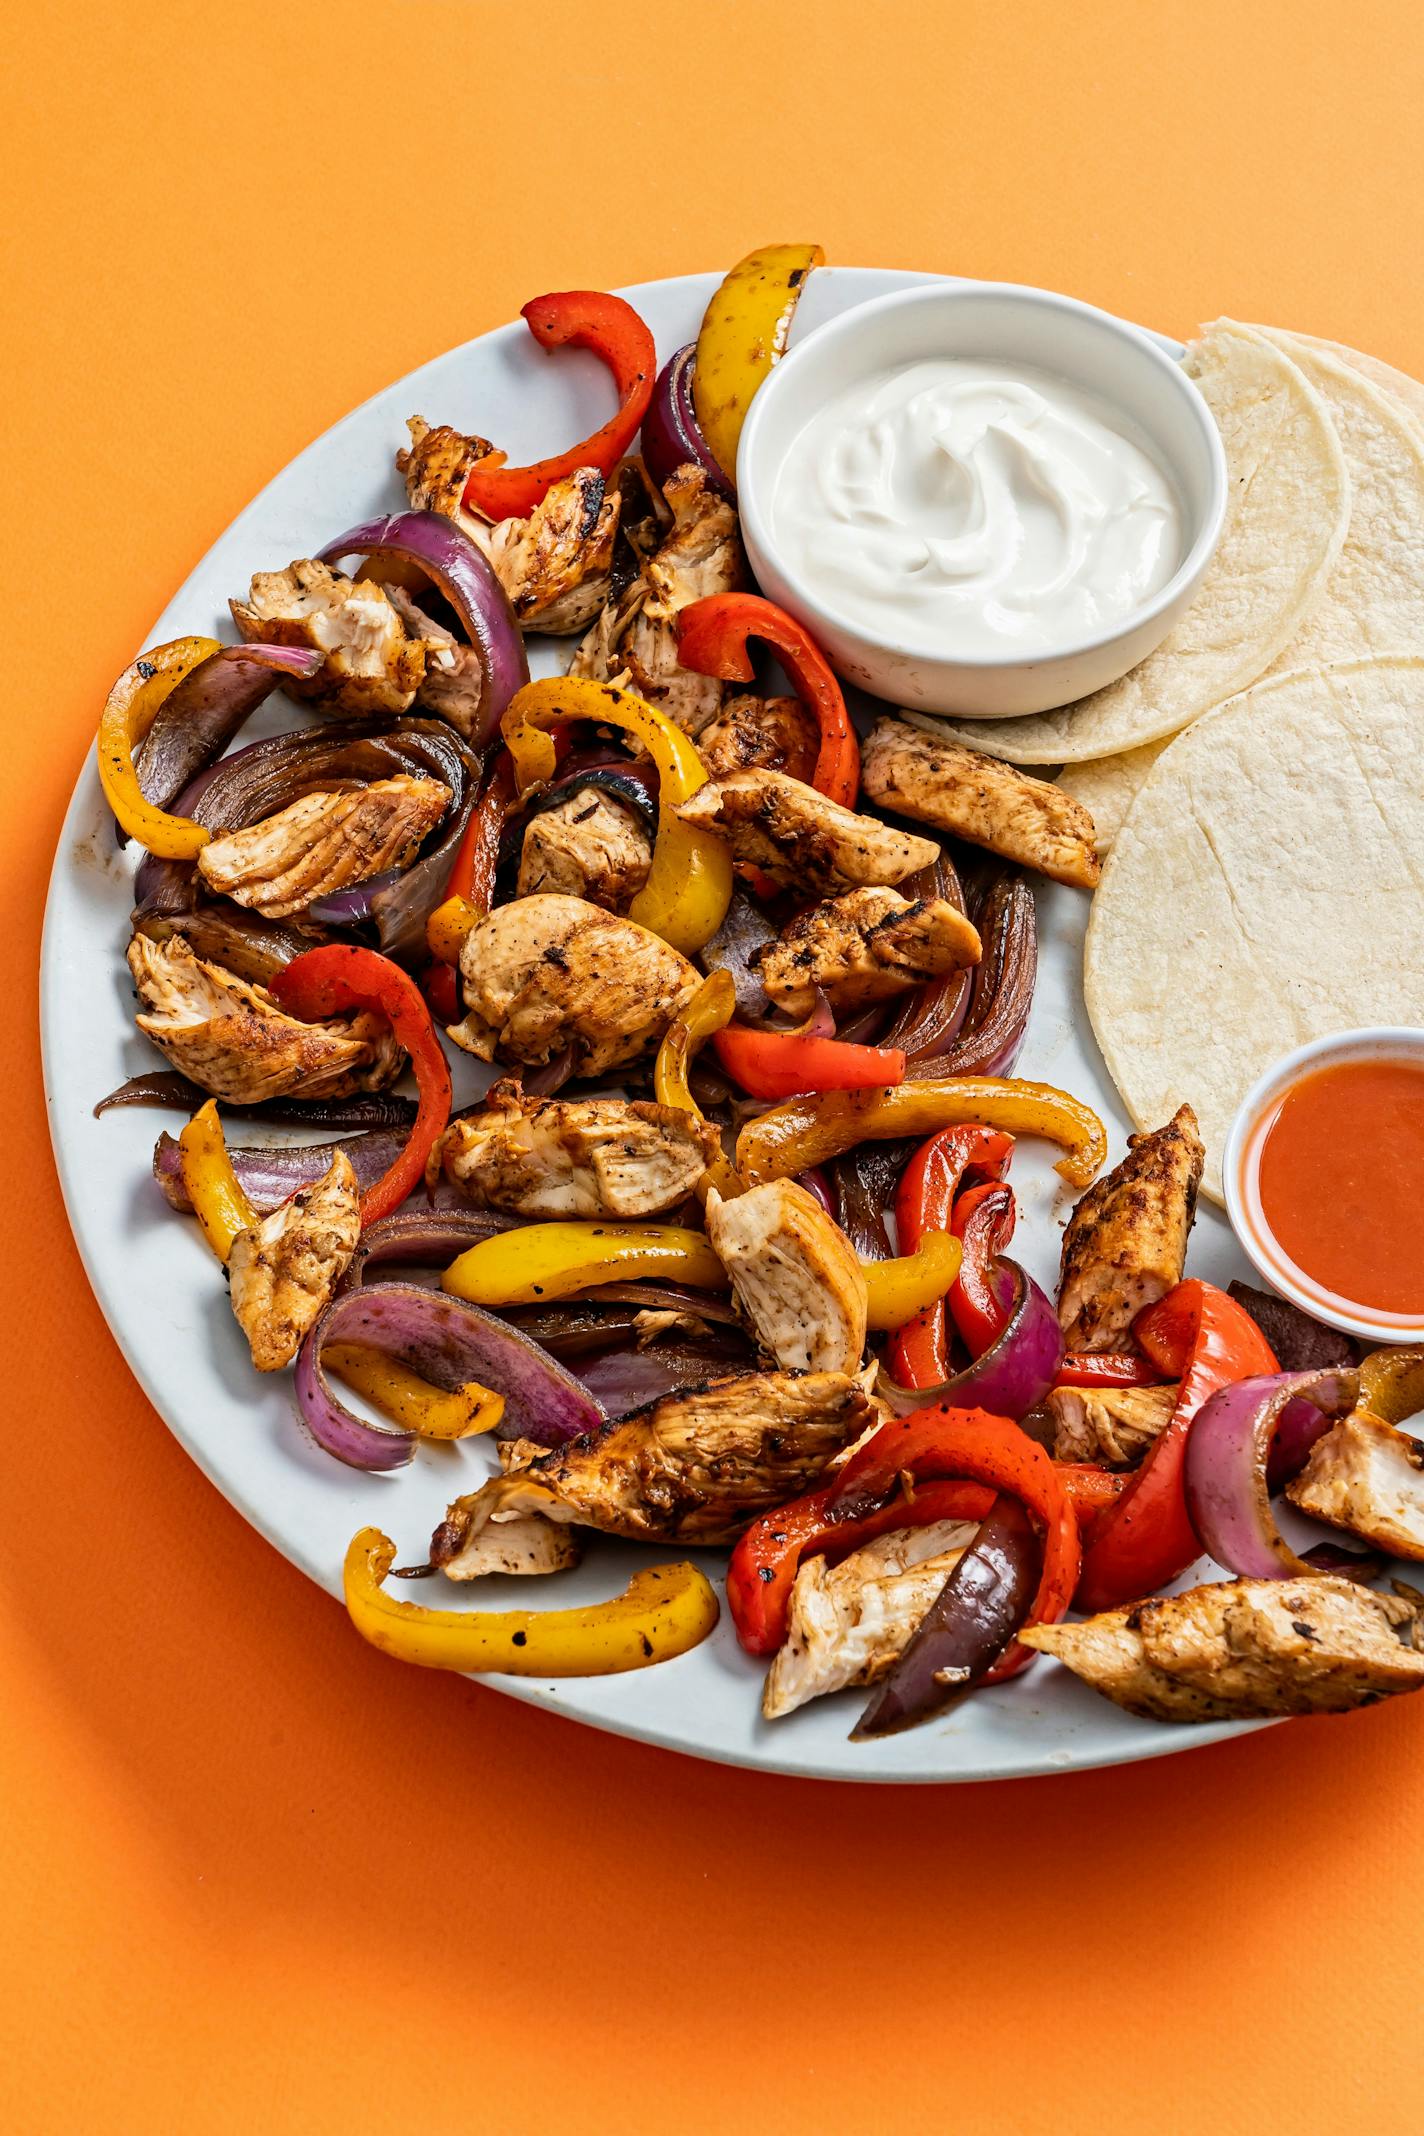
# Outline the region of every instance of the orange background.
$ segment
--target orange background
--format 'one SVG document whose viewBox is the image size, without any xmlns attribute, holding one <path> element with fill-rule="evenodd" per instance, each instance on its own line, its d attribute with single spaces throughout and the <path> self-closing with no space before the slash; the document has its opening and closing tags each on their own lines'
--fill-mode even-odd
<svg viewBox="0 0 1424 2136">
<path fill-rule="evenodd" d="M 1180 335 L 1219 311 L 1305 327 L 1424 372 L 1420 130 L 1424 21 L 1416 0 L 711 0 L 654 7 L 585 0 L 284 0 L 91 8 L 48 0 L 7 32 L 4 233 L 8 395 L 3 948 L 12 1084 L 5 1109 L 6 1513 L 0 1580 L 0 2126 L 9 2136 L 390 2128 L 912 2130 L 1418 2131 L 1424 1825 L 1416 1811 L 1424 1700 L 1097 1777 L 901 1793 L 777 1780 L 676 1760 L 381 1659 L 209 1489 L 140 1397 L 91 1300 L 65 1226 L 43 1126 L 33 1010 L 42 894 L 62 810 L 107 684 L 223 524 L 300 446 L 380 385 L 551 287 L 626 282 L 725 262 L 768 236 L 819 236 L 834 260 L 931 266 L 1058 286 Z"/>
</svg>

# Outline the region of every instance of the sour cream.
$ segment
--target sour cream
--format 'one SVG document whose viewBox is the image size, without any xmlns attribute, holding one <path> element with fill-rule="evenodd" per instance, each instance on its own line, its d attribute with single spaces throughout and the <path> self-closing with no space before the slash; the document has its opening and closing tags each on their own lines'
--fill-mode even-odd
<svg viewBox="0 0 1424 2136">
<path fill-rule="evenodd" d="M 855 626 L 899 639 L 909 648 L 971 659 L 1012 658 L 1073 647 L 1121 624 L 1168 582 L 1182 558 L 1182 512 L 1170 480 L 1143 442 L 1108 404 L 1045 371 L 1008 362 L 956 357 L 914 362 L 870 376 L 820 408 L 791 442 L 773 490 L 770 519 L 787 564 L 819 599 Z"/>
</svg>

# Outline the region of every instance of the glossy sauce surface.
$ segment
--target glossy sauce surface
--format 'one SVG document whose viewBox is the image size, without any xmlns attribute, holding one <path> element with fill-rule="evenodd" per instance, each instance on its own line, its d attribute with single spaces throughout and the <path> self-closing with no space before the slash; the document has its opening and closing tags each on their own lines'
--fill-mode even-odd
<svg viewBox="0 0 1424 2136">
<path fill-rule="evenodd" d="M 1261 1207 L 1274 1238 L 1301 1270 L 1344 1300 L 1398 1313 L 1424 1311 L 1424 1063 L 1384 1058 L 1341 1063 L 1306 1076 L 1287 1094 L 1263 1141 L 1258 1173 Z"/>
</svg>

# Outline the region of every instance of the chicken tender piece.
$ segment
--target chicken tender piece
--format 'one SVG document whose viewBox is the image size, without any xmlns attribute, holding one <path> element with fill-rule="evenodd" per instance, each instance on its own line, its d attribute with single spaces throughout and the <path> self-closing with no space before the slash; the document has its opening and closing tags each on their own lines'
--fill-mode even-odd
<svg viewBox="0 0 1424 2136">
<path fill-rule="evenodd" d="M 791 922 L 780 941 L 767 947 L 758 963 L 758 975 L 767 994 L 779 1007 L 795 1015 L 810 1015 L 819 988 L 837 1010 L 853 1009 L 907 991 L 922 982 L 978 963 L 983 950 L 978 932 L 958 908 L 938 895 L 912 900 L 889 888 L 863 888 L 817 905 Z"/>
<path fill-rule="evenodd" d="M 684 822 L 724 838 L 737 860 L 758 865 L 778 884 L 820 898 L 865 886 L 892 885 L 931 865 L 940 855 L 936 844 L 856 813 L 823 796 L 812 787 L 782 773 L 761 769 L 722 775 L 709 781 L 674 811 Z"/>
<path fill-rule="evenodd" d="M 1127 1156 L 1113 1171 L 1092 1185 L 1077 1204 L 1064 1234 L 1060 1281 L 1059 1316 L 1067 1349 L 1083 1353 L 1121 1348 L 1138 1313 L 1172 1288 L 1181 1277 L 1205 1157 L 1194 1111 L 1184 1104 L 1169 1123 L 1152 1133 L 1130 1135 Z"/>
<path fill-rule="evenodd" d="M 624 911 L 646 884 L 652 863 L 652 838 L 636 811 L 615 797 L 591 786 L 578 788 L 565 799 L 529 819 L 524 835 L 517 885 L 518 897 L 550 892 L 574 896 L 614 912 Z"/>
<path fill-rule="evenodd" d="M 673 471 L 663 490 L 672 518 L 671 529 L 643 561 L 636 579 L 608 603 L 577 651 L 570 673 L 610 682 L 626 674 L 633 688 L 691 735 L 699 734 L 720 712 L 723 696 L 722 682 L 682 667 L 678 654 L 677 618 L 682 608 L 707 595 L 735 590 L 744 584 L 746 575 L 735 508 L 708 486 L 704 470 L 691 464 Z"/>
<path fill-rule="evenodd" d="M 479 714 L 486 684 L 479 649 L 462 641 L 425 612 L 405 588 L 390 583 L 383 588 L 410 635 L 424 642 L 425 672 L 416 695 L 416 706 L 450 725 L 468 742 L 481 741 Z"/>
<path fill-rule="evenodd" d="M 866 1279 L 849 1241 L 813 1195 L 793 1181 L 772 1181 L 725 1201 L 713 1188 L 707 1195 L 705 1222 L 709 1240 L 728 1273 L 736 1297 L 762 1347 L 782 1368 L 853 1373 L 859 1369 L 866 1344 L 868 1300 Z"/>
<path fill-rule="evenodd" d="M 750 693 L 727 698 L 716 718 L 698 734 L 697 750 L 710 777 L 747 769 L 767 768 L 809 783 L 814 772 L 820 749 L 820 730 L 814 715 L 795 697 L 780 696 L 764 699 Z"/>
<path fill-rule="evenodd" d="M 431 1560 L 440 1566 L 458 1554 L 471 1528 L 497 1516 L 529 1513 L 633 1540 L 705 1546 L 732 1544 L 754 1518 L 797 1497 L 820 1479 L 833 1457 L 857 1438 L 875 1418 L 874 1407 L 858 1380 L 845 1374 L 768 1372 L 730 1378 L 670 1396 L 548 1453 L 518 1441 L 501 1447 L 501 1457 L 519 1465 L 452 1507 L 432 1540 Z"/>
<path fill-rule="evenodd" d="M 943 1521 L 878 1537 L 832 1568 L 819 1556 L 801 1565 L 792 1590 L 786 1639 L 771 1663 L 764 1687 L 762 1710 L 767 1719 L 779 1718 L 813 1699 L 851 1686 L 869 1686 L 884 1676 L 902 1653 L 977 1530 L 974 1523 Z"/>
<path fill-rule="evenodd" d="M 574 897 L 539 894 L 498 908 L 478 922 L 464 941 L 460 965 L 467 1015 L 448 1035 L 478 1058 L 537 1066 L 572 1047 L 575 1074 L 593 1076 L 633 1060 L 657 1046 L 670 1023 L 702 982 L 696 967 L 647 929 Z"/>
<path fill-rule="evenodd" d="M 1302 1511 L 1330 1525 L 1348 1531 L 1393 1556 L 1424 1562 L 1424 1443 L 1369 1413 L 1354 1413 L 1336 1424 L 1315 1443 L 1304 1469 L 1286 1486 L 1286 1497 Z"/>
<path fill-rule="evenodd" d="M 889 810 L 929 824 L 1061 882 L 1093 889 L 1102 875 L 1092 817 L 1083 805 L 1056 785 L 949 739 L 926 721 L 881 716 L 861 754 L 864 792 Z"/>
<path fill-rule="evenodd" d="M 360 883 L 412 859 L 422 840 L 440 823 L 452 799 L 450 788 L 438 780 L 399 775 L 350 790 L 312 792 L 247 828 L 212 840 L 198 855 L 198 871 L 212 889 L 271 918 L 286 917 L 341 888 Z"/>
<path fill-rule="evenodd" d="M 231 1307 L 248 1340 L 254 1365 L 259 1372 L 278 1371 L 293 1361 L 309 1329 L 332 1296 L 353 1255 L 360 1233 L 360 1196 L 355 1172 L 346 1153 L 338 1150 L 324 1176 L 235 1238 L 228 1262 Z"/>
<path fill-rule="evenodd" d="M 1136 1468 L 1170 1422 L 1176 1407 L 1179 1386 L 1174 1383 L 1156 1387 L 1098 1389 L 1059 1387 L 1050 1392 L 1044 1403 L 1056 1426 L 1052 1455 L 1056 1461 L 1126 1469 Z"/>
<path fill-rule="evenodd" d="M 425 675 L 425 647 L 410 635 L 383 588 L 372 582 L 350 580 L 323 563 L 311 559 L 294 561 L 286 570 L 255 574 L 247 602 L 229 601 L 232 617 L 244 639 L 316 649 L 325 656 L 322 667 L 308 681 L 284 678 L 284 689 L 327 710 L 362 716 L 407 712 Z"/>
<path fill-rule="evenodd" d="M 215 1097 L 233 1103 L 254 1103 L 277 1096 L 334 1097 L 384 1089 L 397 1078 L 406 1058 L 385 1020 L 367 1013 L 318 1023 L 305 1023 L 283 1013 L 267 991 L 197 957 L 181 936 L 159 943 L 136 934 L 126 956 L 139 998 L 138 1027 L 177 1069 Z"/>
<path fill-rule="evenodd" d="M 575 1530 L 530 1513 L 472 1521 L 456 1554 L 439 1567 L 446 1577 L 461 1582 L 496 1574 L 508 1576 L 538 1576 L 573 1567 L 581 1560 L 581 1545 Z"/>
<path fill-rule="evenodd" d="M 464 508 L 464 489 L 474 466 L 494 453 L 493 443 L 481 437 L 463 434 L 446 425 L 431 426 L 418 414 L 407 421 L 411 445 L 396 452 L 395 465 L 405 482 L 409 503 L 413 509 L 431 511 L 451 520 L 470 538 L 481 545 L 490 532 L 488 524 Z"/>
<path fill-rule="evenodd" d="M 1382 1595 L 1346 1579 L 1324 1575 L 1283 1580 L 1233 1580 L 1086 1619 L 1083 1623 L 1034 1626 L 1020 1634 L 1023 1644 L 1053 1655 L 1113 1702 L 1147 1718 L 1187 1721 L 1260 1718 L 1345 1711 L 1424 1685 L 1424 1655 L 1398 1635 L 1417 1642 L 1424 1596 L 1397 1584 L 1394 1594 Z"/>
<path fill-rule="evenodd" d="M 451 1181 L 474 1202 L 528 1217 L 637 1219 L 667 1212 L 692 1193 L 718 1149 L 717 1129 L 674 1107 L 612 1098 L 577 1101 L 525 1098 L 513 1083 L 499 1083 L 490 1091 L 483 1112 L 452 1122 L 442 1138 L 437 1157 Z"/>
</svg>

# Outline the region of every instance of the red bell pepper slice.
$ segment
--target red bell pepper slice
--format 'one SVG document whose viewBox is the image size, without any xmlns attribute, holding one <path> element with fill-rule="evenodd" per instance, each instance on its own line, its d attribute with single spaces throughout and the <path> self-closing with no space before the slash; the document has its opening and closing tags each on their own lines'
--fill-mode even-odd
<svg viewBox="0 0 1424 2136">
<path fill-rule="evenodd" d="M 445 892 L 445 898 L 461 897 L 482 914 L 488 913 L 492 904 L 501 839 L 516 799 L 513 763 L 507 750 L 500 749 L 458 845 Z"/>
<path fill-rule="evenodd" d="M 466 508 L 493 522 L 531 514 L 554 484 L 583 468 L 596 467 L 607 477 L 629 449 L 650 403 L 657 367 L 653 334 L 632 307 L 619 297 L 598 291 L 578 290 L 547 294 L 522 306 L 522 316 L 542 348 L 580 347 L 597 355 L 611 371 L 620 400 L 618 412 L 589 438 L 557 455 L 523 468 L 502 466 L 504 455 L 497 453 L 477 463 L 468 476 L 463 495 Z"/>
<path fill-rule="evenodd" d="M 269 981 L 271 993 L 286 1012 L 309 1022 L 356 1010 L 370 1010 L 385 1016 L 410 1058 L 420 1092 L 417 1116 L 405 1146 L 391 1167 L 361 1198 L 361 1220 L 363 1229 L 396 1210 L 424 1176 L 431 1150 L 448 1122 L 452 1096 L 449 1066 L 428 1009 L 413 979 L 387 958 L 365 947 L 331 944 L 304 951 Z"/>
<path fill-rule="evenodd" d="M 947 1297 L 948 1309 L 973 1359 L 977 1359 L 993 1344 L 1006 1324 L 1010 1307 L 994 1278 L 996 1262 L 1012 1239 L 1016 1220 L 1016 1202 L 1012 1189 L 1003 1184 L 989 1183 L 964 1190 L 956 1199 L 950 1228 L 961 1239 L 964 1253 L 959 1274 Z"/>
<path fill-rule="evenodd" d="M 1075 1388 L 1125 1388 L 1157 1385 L 1173 1375 L 1164 1372 L 1147 1357 L 1126 1352 L 1068 1353 L 1055 1381 L 1055 1386 Z"/>
<path fill-rule="evenodd" d="M 818 720 L 821 739 L 817 761 L 810 783 L 827 798 L 854 809 L 860 785 L 860 751 L 839 684 L 828 663 L 803 628 L 784 611 L 759 595 L 734 592 L 706 596 L 685 606 L 679 614 L 679 658 L 683 667 L 727 681 L 751 682 L 755 673 L 748 647 L 748 638 L 759 637 L 772 647 L 792 681 L 797 694 Z"/>
<path fill-rule="evenodd" d="M 830 1508 L 860 1514 L 897 1488 L 906 1473 L 919 1485 L 942 1479 L 969 1480 L 1015 1496 L 1037 1520 L 1042 1532 L 1044 1556 L 1040 1582 L 1027 1622 L 1031 1624 L 1056 1622 L 1068 1607 L 1079 1579 L 1081 1550 L 1078 1521 L 1063 1470 L 1014 1423 L 981 1410 L 935 1406 L 886 1423 L 840 1470 Z M 1002 1681 L 1026 1665 L 1032 1655 L 1015 1641 L 989 1672 L 985 1681 Z"/>
<path fill-rule="evenodd" d="M 1187 1279 L 1138 1316 L 1132 1331 L 1151 1361 L 1181 1378 L 1175 1413 L 1116 1506 L 1099 1524 L 1085 1558 L 1075 1601 L 1084 1612 L 1104 1611 L 1155 1593 L 1186 1569 L 1202 1551 L 1188 1514 L 1183 1478 L 1187 1439 L 1193 1417 L 1214 1392 L 1241 1379 L 1277 1372 L 1277 1361 L 1255 1321 L 1222 1290 L 1196 1279 Z"/>
<path fill-rule="evenodd" d="M 1013 1153 L 1013 1136 L 974 1124 L 946 1128 L 923 1142 L 901 1175 L 894 1212 L 902 1254 L 914 1253 L 928 1230 L 950 1230 L 956 1194 L 967 1171 L 1001 1180 Z M 904 1387 L 921 1388 L 941 1385 L 952 1373 L 946 1300 L 938 1300 L 890 1336 L 886 1361 L 891 1377 Z"/>
<path fill-rule="evenodd" d="M 462 1013 L 455 967 L 433 959 L 422 971 L 419 978 L 420 991 L 437 1021 L 447 1027 L 459 1021 Z"/>
<path fill-rule="evenodd" d="M 779 1099 L 807 1093 L 895 1086 L 904 1080 L 907 1058 L 902 1050 L 862 1046 L 836 1040 L 791 1033 L 765 1032 L 732 1023 L 714 1035 L 712 1042 L 721 1065 L 746 1093 L 756 1098 Z"/>
</svg>

